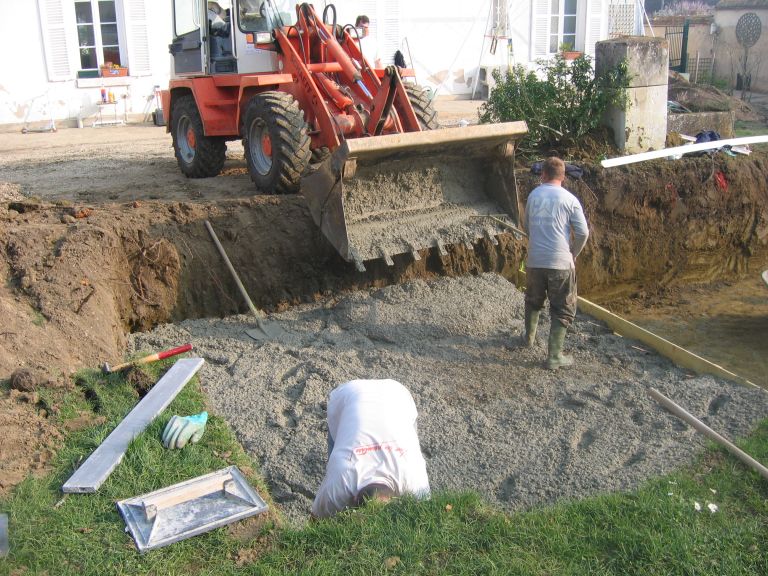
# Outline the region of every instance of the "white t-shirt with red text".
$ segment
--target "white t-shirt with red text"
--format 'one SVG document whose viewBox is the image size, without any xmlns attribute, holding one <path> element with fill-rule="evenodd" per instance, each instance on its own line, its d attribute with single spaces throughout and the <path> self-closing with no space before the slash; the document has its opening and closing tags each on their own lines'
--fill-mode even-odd
<svg viewBox="0 0 768 576">
<path fill-rule="evenodd" d="M 389 379 L 379 380 L 354 380 L 341 385 L 331 392 L 328 403 L 328 427 L 334 446 L 327 465 L 325 477 L 319 488 L 312 506 L 312 514 L 316 517 L 328 517 L 350 506 L 359 490 L 372 483 L 384 484 L 399 494 L 409 493 L 421 497 L 427 497 L 430 491 L 425 462 L 421 451 L 416 428 L 417 410 L 410 392 L 399 382 Z"/>
</svg>

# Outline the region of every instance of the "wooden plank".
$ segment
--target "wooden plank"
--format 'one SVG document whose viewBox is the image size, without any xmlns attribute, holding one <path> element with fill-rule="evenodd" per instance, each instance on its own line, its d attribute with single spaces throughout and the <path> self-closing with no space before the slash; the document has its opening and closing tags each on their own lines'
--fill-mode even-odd
<svg viewBox="0 0 768 576">
<path fill-rule="evenodd" d="M 62 491 L 66 493 L 95 493 L 122 459 L 131 441 L 137 437 L 172 401 L 203 365 L 203 358 L 187 358 L 177 361 L 172 367 L 155 385 L 102 443 L 62 486 Z"/>
<path fill-rule="evenodd" d="M 719 148 L 726 145 L 735 146 L 746 144 L 768 143 L 768 136 L 764 135 L 760 136 L 754 136 L 720 140 L 697 144 L 693 144 L 680 146 L 626 156 L 608 159 L 601 161 L 601 165 L 606 168 L 673 156 L 692 152 L 709 150 Z"/>
<path fill-rule="evenodd" d="M 745 378 L 736 374 L 693 353 L 613 313 L 606 309 L 583 298 L 578 296 L 579 310 L 604 322 L 612 329 L 619 334 L 639 341 L 653 348 L 662 355 L 668 358 L 679 366 L 691 369 L 698 373 L 711 374 L 741 384 L 761 388 Z"/>
</svg>

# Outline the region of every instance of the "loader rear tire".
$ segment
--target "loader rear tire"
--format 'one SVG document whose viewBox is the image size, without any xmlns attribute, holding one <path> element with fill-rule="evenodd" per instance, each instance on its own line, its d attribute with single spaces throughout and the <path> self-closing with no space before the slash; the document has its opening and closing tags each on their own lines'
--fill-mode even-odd
<svg viewBox="0 0 768 576">
<path fill-rule="evenodd" d="M 431 130 L 440 128 L 437 118 L 437 113 L 433 106 L 426 90 L 420 86 L 406 83 L 404 86 L 409 98 L 410 102 L 413 107 L 422 130 Z"/>
<path fill-rule="evenodd" d="M 270 194 L 284 194 L 299 192 L 300 178 L 307 168 L 311 157 L 310 140 L 304 116 L 295 99 L 288 93 L 270 91 L 254 96 L 249 102 L 245 112 L 242 130 L 244 151 L 251 179 L 261 191 Z"/>
<path fill-rule="evenodd" d="M 221 171 L 226 158 L 226 143 L 224 139 L 219 137 L 206 137 L 200 115 L 193 96 L 187 95 L 179 98 L 174 102 L 172 109 L 172 125 L 171 130 L 175 155 L 180 168 L 183 174 L 190 178 L 201 178 L 217 176 Z"/>
</svg>

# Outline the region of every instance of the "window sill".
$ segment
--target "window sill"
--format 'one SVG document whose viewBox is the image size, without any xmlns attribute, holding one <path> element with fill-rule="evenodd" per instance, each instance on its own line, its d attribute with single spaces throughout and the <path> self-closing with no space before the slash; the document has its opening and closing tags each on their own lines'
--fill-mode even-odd
<svg viewBox="0 0 768 576">
<path fill-rule="evenodd" d="M 122 77 L 111 77 L 89 78 L 79 78 L 76 80 L 78 88 L 96 88 L 100 87 L 125 86 L 130 85 L 131 81 L 131 77 L 126 76 Z"/>
</svg>

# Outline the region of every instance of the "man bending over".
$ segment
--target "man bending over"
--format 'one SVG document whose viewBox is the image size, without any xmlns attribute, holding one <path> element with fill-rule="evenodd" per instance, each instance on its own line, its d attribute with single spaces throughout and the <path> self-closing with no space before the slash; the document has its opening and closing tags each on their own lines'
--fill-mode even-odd
<svg viewBox="0 0 768 576">
<path fill-rule="evenodd" d="M 426 498 L 430 491 L 425 462 L 421 452 L 416 426 L 417 410 L 410 392 L 400 383 L 390 379 L 379 380 L 354 380 L 338 386 L 330 393 L 327 411 L 329 454 L 325 477 L 319 488 L 312 506 L 312 516 L 316 518 L 328 517 L 347 508 L 359 506 L 368 499 L 386 500 L 407 493 Z"/>
</svg>

